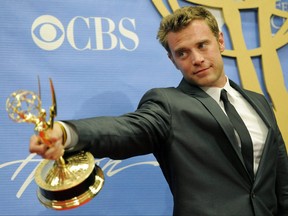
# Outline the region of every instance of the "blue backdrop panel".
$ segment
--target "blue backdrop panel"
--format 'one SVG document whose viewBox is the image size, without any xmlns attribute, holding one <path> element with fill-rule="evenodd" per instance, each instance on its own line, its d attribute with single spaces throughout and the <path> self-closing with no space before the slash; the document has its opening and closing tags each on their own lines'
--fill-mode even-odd
<svg viewBox="0 0 288 216">
<path fill-rule="evenodd" d="M 176 70 L 168 58 L 165 51 L 157 41 L 156 36 L 161 16 L 151 1 L 143 0 L 127 0 L 123 1 L 115 0 L 106 1 L 100 0 L 75 0 L 65 1 L 1 0 L 0 5 L 0 133 L 1 140 L 0 147 L 0 215 L 171 215 L 172 209 L 172 198 L 170 192 L 157 163 L 152 155 L 137 157 L 121 161 L 114 161 L 107 158 L 95 160 L 103 169 L 106 180 L 103 190 L 91 201 L 85 205 L 75 209 L 61 212 L 47 209 L 38 202 L 36 194 L 37 187 L 32 176 L 36 167 L 42 159 L 38 156 L 30 155 L 28 150 L 29 140 L 35 126 L 31 124 L 17 124 L 10 120 L 5 109 L 6 98 L 13 92 L 20 89 L 38 92 L 37 75 L 41 79 L 43 108 L 48 110 L 51 103 L 49 78 L 52 78 L 56 92 L 58 108 L 57 120 L 66 119 L 75 119 L 103 115 L 118 115 L 135 110 L 142 95 L 149 89 L 155 87 L 177 86 L 181 78 L 180 72 Z M 225 58 L 225 66 L 228 77 L 239 83 L 235 61 Z M 287 49 L 286 45 L 279 53 L 287 83 Z M 253 24 L 247 26 L 247 31 L 256 28 Z M 184 1 L 179 1 L 180 5 L 189 4 Z M 246 19 L 248 23 L 253 21 Z"/>
</svg>

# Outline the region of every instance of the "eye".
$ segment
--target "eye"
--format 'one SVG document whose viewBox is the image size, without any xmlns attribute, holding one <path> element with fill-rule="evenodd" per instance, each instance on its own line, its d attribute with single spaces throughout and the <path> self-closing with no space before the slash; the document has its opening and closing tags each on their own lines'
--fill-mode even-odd
<svg viewBox="0 0 288 216">
<path fill-rule="evenodd" d="M 179 58 L 183 58 L 187 57 L 188 54 L 187 53 L 185 50 L 180 50 L 176 52 L 176 56 Z"/>
<path fill-rule="evenodd" d="M 200 49 L 204 49 L 207 48 L 208 43 L 206 42 L 202 42 L 198 44 L 198 48 Z"/>
</svg>

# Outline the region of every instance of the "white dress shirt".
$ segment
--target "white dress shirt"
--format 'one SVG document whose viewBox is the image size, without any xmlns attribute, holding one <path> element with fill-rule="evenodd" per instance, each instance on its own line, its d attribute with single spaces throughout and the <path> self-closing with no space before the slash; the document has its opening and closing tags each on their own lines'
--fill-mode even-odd
<svg viewBox="0 0 288 216">
<path fill-rule="evenodd" d="M 223 88 L 213 87 L 203 87 L 202 89 L 216 101 L 222 109 L 225 114 L 226 114 L 223 102 L 220 99 L 221 90 L 224 88 L 227 91 L 228 99 L 235 108 L 241 117 L 248 130 L 252 140 L 253 145 L 254 159 L 254 173 L 256 174 L 262 154 L 267 136 L 268 130 L 265 124 L 258 114 L 242 95 L 237 91 L 233 88 L 230 85 L 228 78 L 227 77 L 227 82 Z M 241 142 L 236 130 L 234 130 L 238 141 L 239 147 L 241 147 Z"/>
</svg>

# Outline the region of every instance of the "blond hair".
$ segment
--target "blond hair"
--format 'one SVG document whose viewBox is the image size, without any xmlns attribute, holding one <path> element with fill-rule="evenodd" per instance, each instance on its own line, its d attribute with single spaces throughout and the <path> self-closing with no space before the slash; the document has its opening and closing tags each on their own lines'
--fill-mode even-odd
<svg viewBox="0 0 288 216">
<path fill-rule="evenodd" d="M 211 13 L 211 12 L 204 8 L 199 6 L 187 6 L 178 9 L 173 13 L 163 18 L 160 24 L 160 26 L 157 34 L 157 38 L 163 47 L 169 52 L 171 52 L 170 51 L 167 39 L 167 34 L 170 32 L 178 32 L 187 27 L 192 21 L 197 20 L 204 20 L 216 38 L 218 39 L 219 35 L 219 29 L 218 24 L 215 18 Z"/>
</svg>

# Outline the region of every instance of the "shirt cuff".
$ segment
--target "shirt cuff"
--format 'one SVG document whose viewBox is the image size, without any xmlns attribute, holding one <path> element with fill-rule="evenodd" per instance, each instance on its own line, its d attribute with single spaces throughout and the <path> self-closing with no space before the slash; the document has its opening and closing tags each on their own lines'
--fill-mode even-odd
<svg viewBox="0 0 288 216">
<path fill-rule="evenodd" d="M 65 123 L 61 121 L 56 121 L 59 123 L 63 126 L 67 134 L 67 138 L 65 143 L 64 144 L 64 148 L 67 149 L 73 148 L 77 143 L 78 141 L 78 136 L 76 132 L 72 127 Z"/>
</svg>

